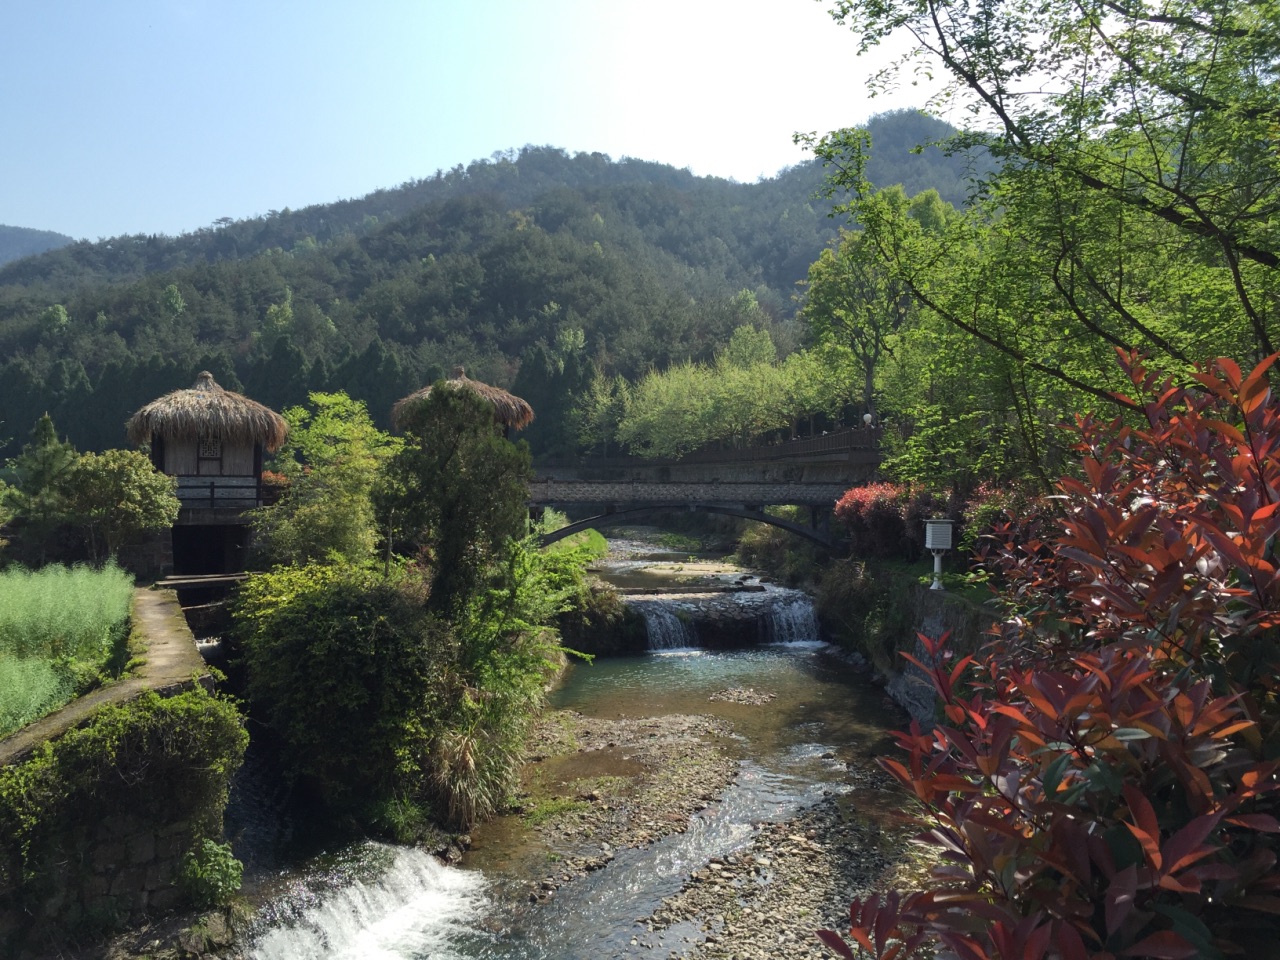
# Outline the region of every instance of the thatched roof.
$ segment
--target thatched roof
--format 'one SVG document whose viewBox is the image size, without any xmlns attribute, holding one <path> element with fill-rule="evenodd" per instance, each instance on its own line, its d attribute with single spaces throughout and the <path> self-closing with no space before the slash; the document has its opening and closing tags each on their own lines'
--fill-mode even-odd
<svg viewBox="0 0 1280 960">
<path fill-rule="evenodd" d="M 217 435 L 232 443 L 261 443 L 267 452 L 275 452 L 287 440 L 288 426 L 283 417 L 262 404 L 219 386 L 209 371 L 201 371 L 192 388 L 173 391 L 139 409 L 125 424 L 130 441 L 136 444 L 148 443 L 154 434 L 169 439 L 186 440 L 208 435 Z"/>
<path fill-rule="evenodd" d="M 446 386 L 455 389 L 462 388 L 469 389 L 493 404 L 496 421 L 504 426 L 521 430 L 534 420 L 534 410 L 526 401 L 500 388 L 466 377 L 464 367 L 458 366 L 454 370 L 450 378 L 441 382 Z M 430 394 L 432 387 L 428 385 L 394 403 L 392 417 L 397 427 L 401 426 L 402 415 L 407 405 L 425 398 Z"/>
</svg>

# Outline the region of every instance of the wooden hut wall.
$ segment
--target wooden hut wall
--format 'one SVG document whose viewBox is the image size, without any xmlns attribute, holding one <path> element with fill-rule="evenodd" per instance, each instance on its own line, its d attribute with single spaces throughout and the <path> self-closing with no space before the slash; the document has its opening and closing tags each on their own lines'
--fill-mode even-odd
<svg viewBox="0 0 1280 960">
<path fill-rule="evenodd" d="M 253 444 L 228 444 L 224 443 L 222 451 L 222 475 L 233 476 L 242 476 L 255 475 L 255 453 Z"/>
<path fill-rule="evenodd" d="M 165 441 L 165 473 L 178 476 L 252 476 L 256 474 L 256 458 L 254 445 L 224 443 L 221 448 L 221 458 L 217 460 L 197 458 L 198 445 L 195 439 L 173 439 Z"/>
<path fill-rule="evenodd" d="M 164 446 L 165 454 L 165 463 L 164 472 L 171 475 L 195 475 L 197 471 L 197 445 L 195 439 L 167 439 Z"/>
</svg>

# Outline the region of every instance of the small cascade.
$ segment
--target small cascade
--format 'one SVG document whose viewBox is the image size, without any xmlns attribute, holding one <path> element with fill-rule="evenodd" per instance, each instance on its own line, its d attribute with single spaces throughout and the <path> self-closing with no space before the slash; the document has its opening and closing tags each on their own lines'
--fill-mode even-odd
<svg viewBox="0 0 1280 960">
<path fill-rule="evenodd" d="M 445 867 L 424 851 L 412 848 L 396 848 L 367 843 L 363 854 L 382 863 L 376 877 L 329 879 L 326 890 L 299 890 L 298 904 L 284 916 L 275 918 L 271 928 L 257 938 L 249 955 L 255 960 L 370 960 L 374 958 L 434 957 L 445 958 L 475 955 L 458 944 L 474 937 L 474 922 L 482 915 L 485 905 L 483 877 L 479 873 Z"/>
<path fill-rule="evenodd" d="M 796 591 L 777 597 L 776 602 L 769 605 L 766 616 L 762 618 L 763 640 L 768 643 L 788 643 L 804 641 L 818 641 L 819 630 L 815 611 L 811 599 L 803 593 Z"/>
<path fill-rule="evenodd" d="M 683 619 L 674 612 L 670 605 L 660 602 L 637 602 L 633 604 L 645 619 L 649 650 L 666 650 L 697 646 L 697 636 L 692 624 Z"/>
</svg>

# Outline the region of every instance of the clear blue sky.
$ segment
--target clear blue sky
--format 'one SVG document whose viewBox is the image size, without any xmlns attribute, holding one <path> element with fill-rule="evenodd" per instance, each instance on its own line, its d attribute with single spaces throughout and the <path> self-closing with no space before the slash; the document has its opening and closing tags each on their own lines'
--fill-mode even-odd
<svg viewBox="0 0 1280 960">
<path fill-rule="evenodd" d="M 90 239 L 127 233 L 182 233 L 226 216 L 238 218 L 361 195 L 527 143 L 660 161 L 749 182 L 805 158 L 791 142 L 792 132 L 854 125 L 883 110 L 925 103 L 926 91 L 909 87 L 891 97 L 867 98 L 864 81 L 877 64 L 856 58 L 855 39 L 812 0 L 121 0 L 4 0 L 0 5 L 0 84 L 4 137 L 0 158 L 0 223 L 51 230 Z"/>
</svg>

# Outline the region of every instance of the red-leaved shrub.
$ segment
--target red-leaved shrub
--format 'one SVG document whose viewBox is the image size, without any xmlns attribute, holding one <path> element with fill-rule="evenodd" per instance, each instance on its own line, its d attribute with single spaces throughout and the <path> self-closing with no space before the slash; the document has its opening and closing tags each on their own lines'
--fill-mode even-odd
<svg viewBox="0 0 1280 960">
<path fill-rule="evenodd" d="M 1141 426 L 1083 416 L 1076 422 L 1081 475 L 1060 481 L 1060 513 L 1038 518 L 1042 536 L 997 543 L 986 560 L 1004 575 L 1007 596 L 1021 612 L 980 656 L 950 662 L 945 639 L 921 638 L 927 656 L 917 663 L 930 676 L 941 702 L 940 723 L 928 733 L 916 726 L 898 738 L 907 758 L 881 762 L 923 805 L 924 840 L 941 848 L 944 861 L 925 892 L 857 901 L 851 907 L 850 939 L 878 960 L 905 959 L 930 940 L 961 960 L 1004 960 L 1221 957 L 1245 944 L 1274 950 L 1280 912 L 1280 876 L 1276 868 L 1280 805 L 1280 575 L 1274 548 L 1280 528 L 1280 409 L 1266 382 L 1270 359 L 1246 376 L 1230 360 L 1219 360 L 1198 372 L 1189 388 L 1147 371 L 1135 355 L 1121 354 L 1135 394 L 1125 398 L 1146 422 Z M 849 942 L 833 931 L 819 934 L 842 957 L 856 956 Z"/>
<path fill-rule="evenodd" d="M 835 515 L 849 533 L 852 552 L 858 557 L 882 559 L 894 558 L 902 555 L 905 536 L 902 507 L 906 496 L 905 488 L 887 483 L 874 483 L 849 489 L 836 504 Z"/>
</svg>

